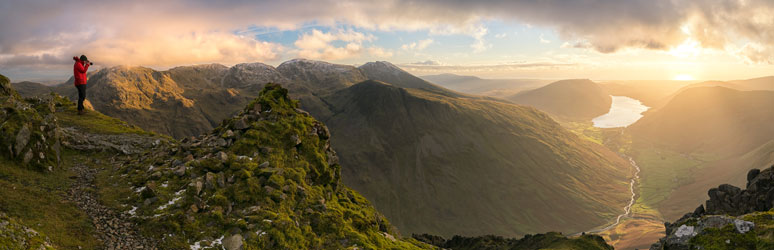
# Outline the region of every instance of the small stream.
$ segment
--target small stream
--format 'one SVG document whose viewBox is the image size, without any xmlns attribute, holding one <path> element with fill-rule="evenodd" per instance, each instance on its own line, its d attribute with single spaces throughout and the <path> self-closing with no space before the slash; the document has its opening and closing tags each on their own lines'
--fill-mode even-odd
<svg viewBox="0 0 774 250">
<path fill-rule="evenodd" d="M 624 213 L 617 216 L 615 222 L 612 224 L 600 229 L 588 231 L 587 233 L 597 233 L 601 232 L 606 231 L 618 225 L 623 217 L 627 217 L 631 215 L 631 209 L 635 202 L 637 194 L 635 190 L 635 184 L 639 181 L 639 177 L 640 169 L 636 162 L 630 157 L 626 155 L 631 165 L 635 170 L 634 176 L 630 181 L 630 187 L 631 197 L 629 202 L 624 208 Z"/>
</svg>

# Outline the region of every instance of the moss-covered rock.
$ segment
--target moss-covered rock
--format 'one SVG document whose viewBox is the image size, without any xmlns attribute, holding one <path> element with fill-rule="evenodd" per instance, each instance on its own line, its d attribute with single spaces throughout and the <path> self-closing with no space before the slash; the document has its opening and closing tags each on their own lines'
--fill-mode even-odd
<svg viewBox="0 0 774 250">
<path fill-rule="evenodd" d="M 774 249 L 774 210 L 771 205 L 774 200 L 774 186 L 772 182 L 774 178 L 774 166 L 762 171 L 755 169 L 751 170 L 748 177 L 747 189 L 742 189 L 726 184 L 721 185 L 708 191 L 710 199 L 706 201 L 707 209 L 702 205 L 698 207 L 693 213 L 688 213 L 673 223 L 665 223 L 666 236 L 650 247 L 652 250 L 687 249 Z"/>
<path fill-rule="evenodd" d="M 340 167 L 335 153 L 330 146 L 328 130 L 324 125 L 299 109 L 297 101 L 289 99 L 287 90 L 276 84 L 267 84 L 258 97 L 239 114 L 227 120 L 207 135 L 171 144 L 164 150 L 151 151 L 123 165 L 118 175 L 114 175 L 116 183 L 129 181 L 136 191 L 124 201 L 127 211 L 131 211 L 145 235 L 157 238 L 165 249 L 187 249 L 193 246 L 206 247 L 234 246 L 241 237 L 243 249 L 411 249 L 432 247 L 412 239 L 402 239 L 385 218 L 375 210 L 365 198 L 340 183 Z"/>
<path fill-rule="evenodd" d="M 0 212 L 0 249 L 29 250 L 49 250 L 54 249 L 46 236 L 33 229 L 27 227 L 18 222 L 18 220 L 7 216 L 5 213 Z"/>
<path fill-rule="evenodd" d="M 61 150 L 57 120 L 53 113 L 55 112 L 55 97 L 22 99 L 10 86 L 9 79 L 4 76 L 0 75 L 0 155 L 4 156 L 36 169 L 40 170 L 57 166 L 61 160 L 60 155 Z"/>
</svg>

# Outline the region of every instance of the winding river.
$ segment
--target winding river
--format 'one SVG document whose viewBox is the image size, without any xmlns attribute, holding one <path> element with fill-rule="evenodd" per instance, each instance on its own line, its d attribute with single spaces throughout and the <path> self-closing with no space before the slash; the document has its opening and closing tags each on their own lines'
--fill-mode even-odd
<svg viewBox="0 0 774 250">
<path fill-rule="evenodd" d="M 629 97 L 621 96 L 611 96 L 612 102 L 610 110 L 607 114 L 597 117 L 592 120 L 594 127 L 603 128 L 611 128 L 626 127 L 634 123 L 642 117 L 642 113 L 650 109 L 638 100 Z M 637 194 L 635 187 L 639 180 L 640 168 L 631 156 L 622 155 L 628 160 L 634 171 L 634 175 L 630 181 L 630 191 L 631 195 L 629 203 L 623 209 L 623 213 L 618 215 L 613 223 L 603 228 L 588 231 L 585 233 L 597 233 L 606 231 L 618 225 L 624 217 L 629 217 L 631 214 L 631 210 L 636 200 Z"/>
<path fill-rule="evenodd" d="M 632 167 L 634 168 L 635 172 L 633 177 L 630 181 L 630 187 L 631 197 L 629 202 L 624 208 L 624 213 L 617 216 L 614 223 L 603 228 L 589 231 L 586 233 L 597 233 L 601 232 L 606 231 L 618 225 L 623 217 L 627 217 L 631 215 L 631 209 L 635 202 L 637 194 L 635 190 L 635 186 L 639 178 L 640 169 L 636 162 L 629 156 L 624 156 L 627 157 Z"/>
</svg>

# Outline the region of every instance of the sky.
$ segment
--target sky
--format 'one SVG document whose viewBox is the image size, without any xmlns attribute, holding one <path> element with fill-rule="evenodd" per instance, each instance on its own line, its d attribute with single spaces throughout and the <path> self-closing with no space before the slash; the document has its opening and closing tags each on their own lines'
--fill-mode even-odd
<svg viewBox="0 0 774 250">
<path fill-rule="evenodd" d="M 0 72 L 15 81 L 30 80 L 66 80 L 72 73 L 72 56 L 86 54 L 98 69 L 118 65 L 139 65 L 161 70 L 176 66 L 211 63 L 230 65 L 249 62 L 261 62 L 275 66 L 296 57 L 357 66 L 370 61 L 388 61 L 416 75 L 450 73 L 488 78 L 527 78 L 550 79 L 585 78 L 600 80 L 723 80 L 744 79 L 771 75 L 774 70 L 774 0 L 528 0 L 484 0 L 474 1 L 452 0 L 389 0 L 367 1 L 333 0 L 301 1 L 251 1 L 247 0 L 191 1 L 110 1 L 0 0 Z"/>
</svg>

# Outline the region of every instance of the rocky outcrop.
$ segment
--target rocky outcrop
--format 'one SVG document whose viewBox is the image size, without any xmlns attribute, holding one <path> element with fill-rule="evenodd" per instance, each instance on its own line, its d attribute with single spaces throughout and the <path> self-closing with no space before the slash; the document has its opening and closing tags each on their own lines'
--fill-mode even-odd
<svg viewBox="0 0 774 250">
<path fill-rule="evenodd" d="M 22 99 L 11 86 L 7 77 L 0 75 L 0 154 L 36 169 L 51 169 L 60 163 L 60 132 L 57 125 L 57 119 L 53 114 L 55 110 L 56 96 L 52 95 L 42 98 L 34 98 Z"/>
<path fill-rule="evenodd" d="M 330 134 L 324 125 L 299 109 L 296 101 L 288 98 L 288 90 L 274 84 L 267 84 L 260 96 L 237 115 L 224 121 L 219 127 L 200 137 L 185 139 L 179 142 L 161 143 L 159 147 L 133 156 L 122 164 L 116 164 L 112 182 L 131 184 L 132 194 L 128 197 L 124 212 L 138 222 L 141 231 L 156 239 L 161 249 L 196 249 L 212 247 L 230 249 L 334 249 L 355 248 L 378 249 L 408 249 L 429 248 L 426 244 L 396 238 L 397 232 L 362 196 L 341 184 L 340 169 L 336 154 L 330 146 Z"/>
<path fill-rule="evenodd" d="M 0 211 L 0 249 L 20 249 L 43 250 L 47 250 L 54 249 L 50 242 L 49 238 L 33 229 L 23 225 L 17 220 L 8 216 Z"/>
<path fill-rule="evenodd" d="M 726 239 L 724 247 L 732 248 L 739 247 L 745 248 L 751 246 L 756 248 L 762 244 L 774 244 L 765 239 L 771 232 L 770 225 L 774 224 L 774 218 L 770 211 L 774 206 L 774 166 L 764 170 L 753 169 L 748 172 L 746 190 L 727 184 L 723 184 L 708 191 L 710 199 L 706 201 L 706 205 L 701 205 L 692 212 L 685 215 L 673 223 L 665 222 L 666 236 L 651 247 L 652 250 L 667 249 L 696 249 L 696 247 L 706 248 L 717 243 L 718 238 Z"/>
</svg>

